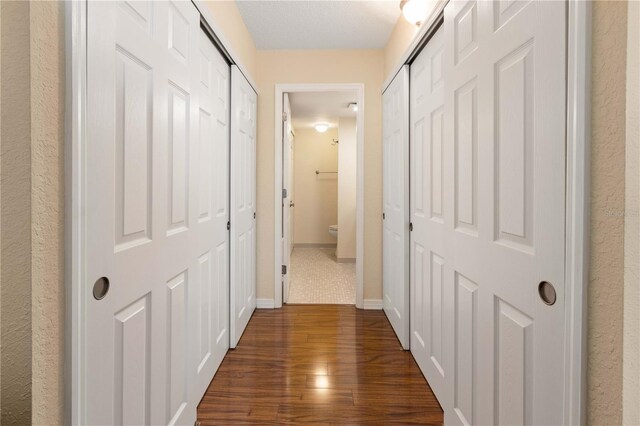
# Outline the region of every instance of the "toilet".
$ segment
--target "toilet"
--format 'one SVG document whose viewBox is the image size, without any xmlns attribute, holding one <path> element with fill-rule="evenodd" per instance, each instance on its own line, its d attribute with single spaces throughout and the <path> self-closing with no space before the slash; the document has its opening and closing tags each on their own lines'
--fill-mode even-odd
<svg viewBox="0 0 640 426">
<path fill-rule="evenodd" d="M 338 225 L 331 225 L 329 228 L 329 234 L 336 238 L 337 238 L 338 230 Z"/>
</svg>

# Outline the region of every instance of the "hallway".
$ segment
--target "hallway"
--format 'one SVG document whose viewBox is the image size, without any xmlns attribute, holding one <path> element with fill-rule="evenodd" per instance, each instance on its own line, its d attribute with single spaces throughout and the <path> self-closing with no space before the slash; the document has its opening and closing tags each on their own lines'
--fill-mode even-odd
<svg viewBox="0 0 640 426">
<path fill-rule="evenodd" d="M 322 305 L 296 306 L 289 305 L 280 310 L 256 310 L 237 348 L 227 354 L 198 408 L 198 421 L 203 425 L 245 422 L 258 423 L 384 423 L 395 422 L 429 424 L 434 425 L 443 423 L 443 412 L 410 353 L 402 350 L 384 314 L 380 311 L 357 310 L 350 306 Z"/>
</svg>

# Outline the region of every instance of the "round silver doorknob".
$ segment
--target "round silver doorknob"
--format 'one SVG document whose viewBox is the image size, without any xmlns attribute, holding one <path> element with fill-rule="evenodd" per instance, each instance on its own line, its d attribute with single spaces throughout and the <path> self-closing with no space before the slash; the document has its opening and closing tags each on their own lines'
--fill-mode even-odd
<svg viewBox="0 0 640 426">
<path fill-rule="evenodd" d="M 108 277 L 101 277 L 94 283 L 93 290 L 93 296 L 96 300 L 100 300 L 104 298 L 109 291 L 110 283 Z"/>
<path fill-rule="evenodd" d="M 551 283 L 546 281 L 541 281 L 538 287 L 538 292 L 540 297 L 544 303 L 550 306 L 556 302 L 557 295 L 554 287 Z"/>
</svg>

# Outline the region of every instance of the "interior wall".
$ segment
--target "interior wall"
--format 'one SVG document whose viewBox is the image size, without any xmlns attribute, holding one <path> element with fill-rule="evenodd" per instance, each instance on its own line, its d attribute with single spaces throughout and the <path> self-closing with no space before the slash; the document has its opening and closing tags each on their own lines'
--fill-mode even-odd
<svg viewBox="0 0 640 426">
<path fill-rule="evenodd" d="M 294 158 L 294 180 L 298 190 L 295 196 L 294 239 L 294 244 L 336 244 L 335 238 L 329 234 L 329 227 L 338 223 L 338 174 L 324 174 L 316 175 L 314 171 L 336 171 L 338 166 L 338 145 L 332 145 L 332 139 L 338 139 L 338 130 L 334 128 L 328 130 L 324 133 L 320 133 L 313 129 L 304 128 L 296 131 Z"/>
<path fill-rule="evenodd" d="M 636 25 L 628 25 L 627 46 L 626 140 L 625 217 L 625 261 L 623 357 L 623 425 L 640 425 L 640 163 L 640 28 Z M 640 23 L 640 3 L 632 0 L 628 5 L 628 23 Z"/>
<path fill-rule="evenodd" d="M 32 293 L 32 349 L 33 353 L 32 368 L 32 423 L 38 425 L 64 423 L 64 345 L 65 339 L 64 316 L 65 287 L 64 282 L 64 143 L 65 61 L 64 2 L 35 1 L 31 3 L 31 195 L 32 238 L 31 243 Z"/>
<path fill-rule="evenodd" d="M 381 145 L 381 100 L 380 89 L 383 82 L 383 50 L 279 50 L 265 51 L 259 50 L 257 54 L 257 67 L 260 71 L 256 76 L 260 92 L 258 100 L 257 183 L 257 266 L 257 299 L 274 299 L 274 259 L 273 246 L 275 239 L 274 217 L 275 209 L 275 127 L 275 84 L 281 83 L 365 83 L 364 164 L 364 286 L 364 299 L 381 299 L 382 212 Z M 297 184 L 296 194 L 304 190 Z"/>
<path fill-rule="evenodd" d="M 248 30 L 243 20 L 235 1 L 233 0 L 206 0 L 201 3 L 206 5 L 211 13 L 213 18 L 229 46 L 238 56 L 240 61 L 246 68 L 252 79 L 257 75 L 256 60 L 256 48 L 251 35 Z"/>
<path fill-rule="evenodd" d="M 337 223 L 339 227 L 336 255 L 339 261 L 355 261 L 356 255 L 356 211 L 357 177 L 356 169 L 357 159 L 357 124 L 355 118 L 339 118 L 338 130 L 339 145 L 338 152 L 338 219 Z"/>
<path fill-rule="evenodd" d="M 624 244 L 625 172 L 625 80 L 626 68 L 627 2 L 593 2 L 592 53 L 592 91 L 591 191 L 590 278 L 588 293 L 588 339 L 587 343 L 588 371 L 587 413 L 589 425 L 622 424 L 622 363 Z"/>
<path fill-rule="evenodd" d="M 384 74 L 385 78 L 395 71 L 394 67 L 398 64 L 405 51 L 419 32 L 420 26 L 412 24 L 400 16 L 396 23 L 388 41 L 384 49 Z"/>
<path fill-rule="evenodd" d="M 2 349 L 0 360 L 2 366 L 0 423 L 4 425 L 21 425 L 31 423 L 31 371 L 32 355 L 31 334 L 32 326 L 31 311 L 31 201 L 30 196 L 31 174 L 30 125 L 31 106 L 30 55 L 30 9 L 33 5 L 27 2 L 1 2 L 1 43 L 2 47 L 1 120 L 1 200 L 0 248 L 2 252 L 2 261 L 0 275 L 2 296 L 0 341 Z"/>
</svg>

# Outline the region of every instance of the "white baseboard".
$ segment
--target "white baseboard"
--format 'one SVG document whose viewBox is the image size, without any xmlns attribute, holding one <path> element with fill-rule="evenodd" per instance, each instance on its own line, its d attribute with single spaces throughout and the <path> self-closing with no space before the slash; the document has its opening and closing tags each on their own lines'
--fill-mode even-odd
<svg viewBox="0 0 640 426">
<path fill-rule="evenodd" d="M 383 306 L 383 301 L 380 299 L 364 299 L 363 304 L 363 309 L 368 310 L 382 310 Z"/>
<path fill-rule="evenodd" d="M 256 299 L 256 308 L 259 309 L 274 309 L 275 307 L 275 303 L 274 299 Z"/>
</svg>

